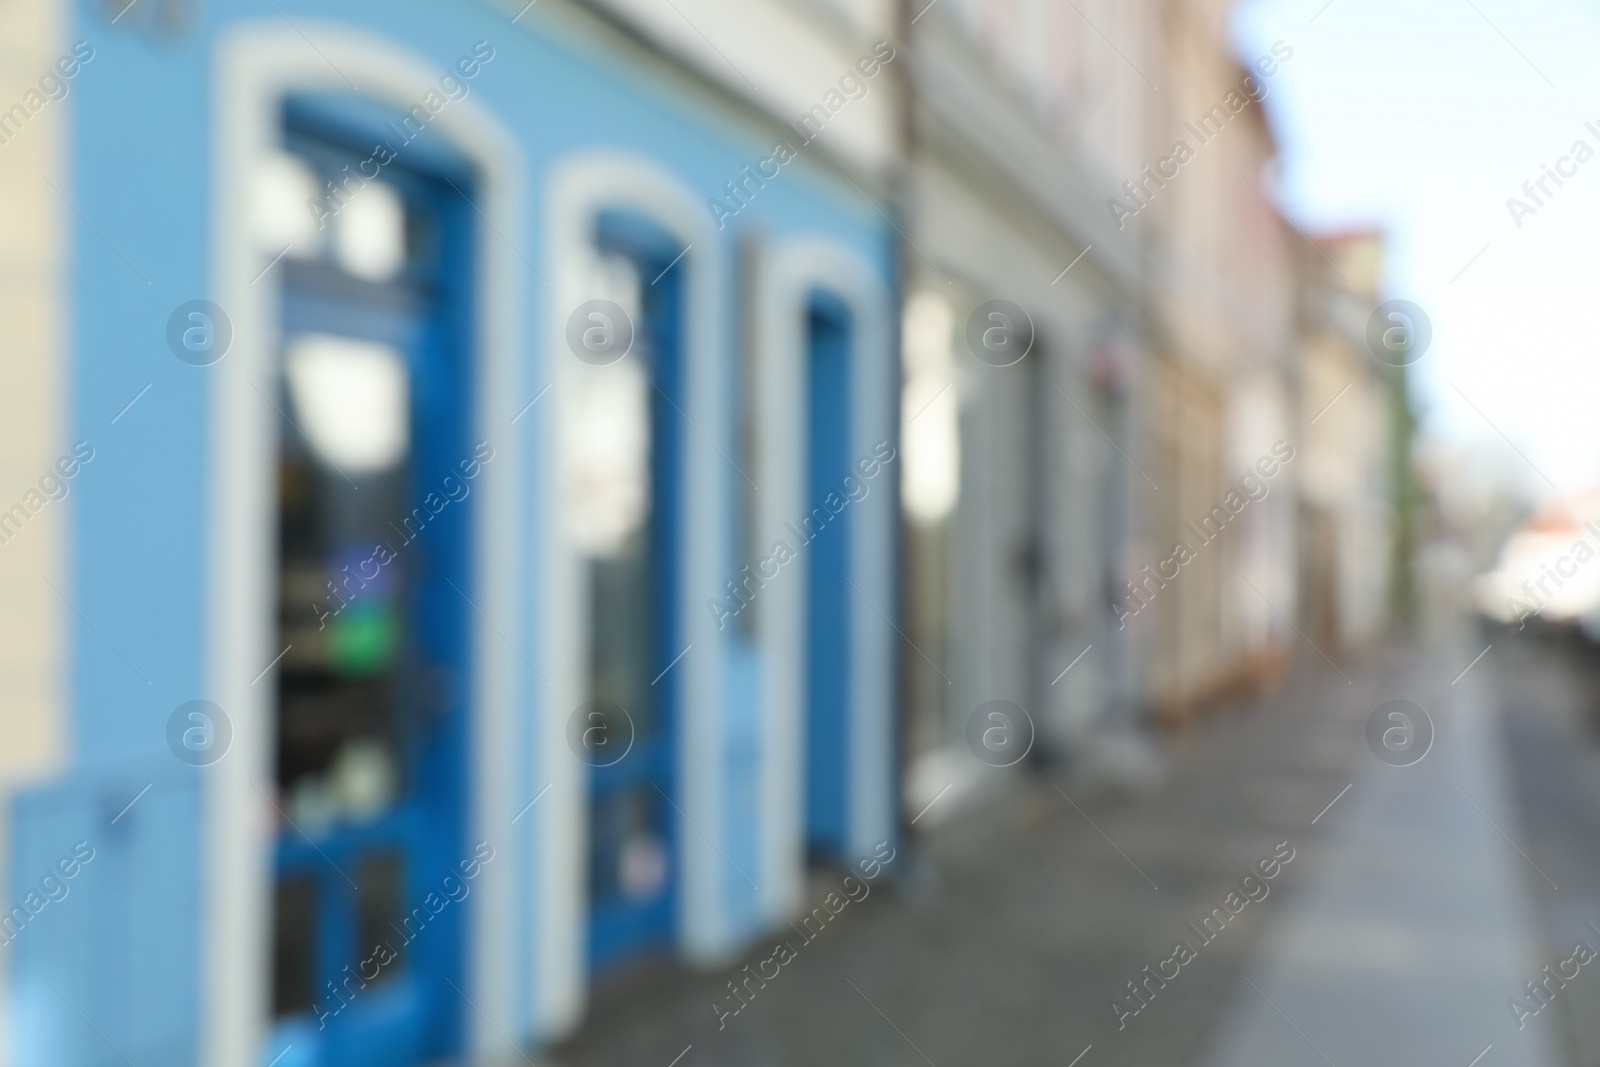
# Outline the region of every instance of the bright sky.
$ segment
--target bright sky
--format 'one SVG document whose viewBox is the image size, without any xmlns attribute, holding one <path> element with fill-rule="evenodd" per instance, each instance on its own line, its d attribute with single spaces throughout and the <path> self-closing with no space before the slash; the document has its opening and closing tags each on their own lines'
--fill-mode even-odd
<svg viewBox="0 0 1600 1067">
<path fill-rule="evenodd" d="M 1475 452 L 1502 452 L 1534 497 L 1600 485 L 1600 367 L 1596 367 L 1596 325 L 1600 304 L 1600 17 L 1573 0 L 1243 0 L 1233 35 L 1242 58 L 1258 56 L 1280 37 L 1295 48 L 1266 102 L 1284 161 L 1279 196 L 1287 215 L 1306 232 L 1377 223 L 1389 234 L 1386 295 L 1413 300 L 1431 315 L 1434 345 L 1412 371 L 1415 402 L 1427 433 Z M 1597 153 L 1531 216 L 1517 228 L 1505 203 L 1579 141 Z M 1501 433 L 1527 458 L 1508 452 Z"/>
</svg>

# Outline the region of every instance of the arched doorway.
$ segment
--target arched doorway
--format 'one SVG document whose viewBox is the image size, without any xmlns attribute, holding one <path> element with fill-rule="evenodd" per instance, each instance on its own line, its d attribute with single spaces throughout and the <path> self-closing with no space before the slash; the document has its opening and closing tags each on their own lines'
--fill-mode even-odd
<svg viewBox="0 0 1600 1067">
<path fill-rule="evenodd" d="M 465 195 L 473 177 L 385 160 L 377 178 L 351 181 L 350 173 L 371 173 L 369 150 L 317 107 L 290 102 L 279 168 L 320 192 L 317 236 L 293 248 L 280 265 L 276 373 L 260 390 L 279 416 L 275 509 L 278 661 L 274 685 L 272 806 L 278 817 L 273 854 L 271 1009 L 276 1025 L 294 1029 L 303 1063 L 399 1067 L 459 1053 L 464 1041 L 460 1004 L 466 923 L 466 778 L 470 664 L 473 484 L 494 450 L 472 441 L 472 227 Z"/>
</svg>

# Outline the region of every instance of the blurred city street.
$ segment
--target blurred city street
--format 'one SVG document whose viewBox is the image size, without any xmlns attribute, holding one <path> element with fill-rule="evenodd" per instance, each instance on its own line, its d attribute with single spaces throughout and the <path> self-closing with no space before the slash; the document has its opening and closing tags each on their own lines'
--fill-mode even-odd
<svg viewBox="0 0 1600 1067">
<path fill-rule="evenodd" d="M 720 1030 L 715 1009 L 748 960 L 703 976 L 657 967 L 600 994 L 603 1017 L 547 1060 L 567 1066 L 667 1062 L 692 1044 L 682 1063 L 767 1066 L 833 1062 L 1066 1064 L 1092 1045 L 1082 1064 L 1310 1065 L 1467 1064 L 1492 1044 L 1486 1064 L 1590 1063 L 1600 1046 L 1600 981 L 1586 969 L 1519 1031 L 1508 998 L 1534 1005 L 1523 986 L 1581 942 L 1600 943 L 1585 921 L 1600 921 L 1600 865 L 1592 844 L 1600 830 L 1600 740 L 1593 686 L 1600 659 L 1583 643 L 1495 629 L 1486 637 L 1468 631 L 1437 647 L 1400 646 L 1335 669 L 1310 651 L 1280 692 L 1233 702 L 1193 729 L 1166 739 L 1170 776 L 1157 794 L 1135 797 L 1075 792 L 1071 771 L 1014 774 L 989 797 L 938 828 L 860 910 L 852 908 Z M 1370 710 L 1394 696 L 1427 706 L 1439 730 L 1431 752 L 1408 768 L 1379 762 L 1363 739 Z M 1269 889 L 1207 944 L 1194 931 L 1260 859 L 1286 840 L 1295 852 Z M 1119 1029 L 1112 998 L 1138 1006 L 1122 983 L 1139 980 L 1181 940 L 1196 946 L 1198 956 Z M 1495 648 L 1463 675 L 1462 667 L 1492 639 Z M 819 902 L 831 879 L 822 876 L 812 887 Z"/>
<path fill-rule="evenodd" d="M 1600 0 L 483 0 L 5 0 L 0 3 L 0 1005 L 0 1067 L 1038 1067 L 1595 1067 L 1600 1051 L 1600 383 L 1590 350 L 1600 242 Z"/>
</svg>

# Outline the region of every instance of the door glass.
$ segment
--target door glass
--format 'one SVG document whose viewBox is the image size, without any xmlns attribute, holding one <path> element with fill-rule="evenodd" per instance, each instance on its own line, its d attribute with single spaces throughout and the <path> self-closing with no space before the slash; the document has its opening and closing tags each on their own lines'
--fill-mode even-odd
<svg viewBox="0 0 1600 1067">
<path fill-rule="evenodd" d="M 626 710 L 635 730 L 649 730 L 647 665 L 651 659 L 653 603 L 650 572 L 652 500 L 652 392 L 648 338 L 639 338 L 630 352 L 617 362 L 601 366 L 584 366 L 572 381 L 569 449 L 573 458 L 572 521 L 575 541 L 587 559 L 591 615 L 590 690 L 592 698 Z M 640 304 L 638 270 L 627 256 L 602 256 L 592 288 L 635 318 Z"/>
<path fill-rule="evenodd" d="M 382 282 L 394 278 L 405 264 L 405 212 L 401 196 L 389 183 L 370 180 L 333 216 L 334 252 L 339 265 L 351 275 L 371 282 Z"/>
<path fill-rule="evenodd" d="M 405 860 L 401 850 L 393 849 L 368 855 L 359 865 L 355 880 L 361 888 L 358 897 L 356 956 L 359 962 L 352 968 L 368 986 L 380 985 L 394 978 L 400 969 L 396 951 L 402 940 L 401 934 L 404 915 Z"/>
<path fill-rule="evenodd" d="M 960 735 L 951 728 L 954 708 L 947 679 L 957 674 L 950 655 L 955 646 L 951 631 L 956 611 L 952 583 L 955 516 L 960 503 L 962 447 L 961 420 L 962 388 L 953 346 L 954 315 L 949 301 L 940 294 L 925 290 L 908 298 L 903 317 L 903 358 L 906 370 L 901 402 L 901 484 L 904 513 L 905 625 L 907 638 L 919 654 L 908 658 L 903 678 L 907 760 L 906 799 L 912 814 L 920 812 L 949 781 L 937 754 Z"/>
<path fill-rule="evenodd" d="M 274 1007 L 297 1032 L 310 1019 L 316 1038 L 296 1038 L 296 1053 L 318 1067 L 380 1067 L 441 1060 L 461 1048 L 461 1012 L 450 982 L 461 982 L 466 907 L 435 914 L 423 903 L 462 854 L 468 598 L 471 594 L 471 440 L 471 206 L 442 179 L 396 166 L 331 202 L 329 180 L 361 158 L 318 136 L 292 128 L 276 181 L 283 189 L 303 191 L 305 172 L 316 173 L 316 243 L 282 259 L 268 276 L 279 289 L 282 343 L 276 383 L 258 383 L 277 420 L 277 625 L 272 652 L 277 694 Z M 450 181 L 471 188 L 464 172 Z"/>
<path fill-rule="evenodd" d="M 389 346 L 318 334 L 291 337 L 285 358 L 287 415 L 281 465 L 282 629 L 285 654 L 280 682 L 280 778 L 287 816 L 306 834 L 374 820 L 393 804 L 401 787 L 401 748 L 404 731 L 400 669 L 406 561 L 385 548 L 395 537 L 386 524 L 406 514 L 408 410 L 407 372 L 401 355 Z"/>
<path fill-rule="evenodd" d="M 588 563 L 591 624 L 589 690 L 593 699 L 624 710 L 636 739 L 648 739 L 654 730 L 648 669 L 654 657 L 656 607 L 652 571 L 652 357 L 650 338 L 637 336 L 633 351 L 614 364 L 584 368 L 576 394 L 579 421 L 584 425 L 581 491 L 583 532 Z M 591 895 L 598 902 L 643 899 L 660 887 L 628 869 L 628 856 L 661 850 L 654 832 L 656 795 L 645 783 L 619 784 L 617 788 L 599 791 L 592 816 Z M 640 307 L 639 272 L 632 258 L 614 254 L 601 257 L 596 285 L 626 313 L 636 316 Z"/>
<path fill-rule="evenodd" d="M 274 948 L 274 970 L 273 1001 L 275 1018 L 311 1011 L 317 985 L 317 969 L 314 937 L 316 925 L 316 884 L 313 878 L 301 876 L 282 880 L 277 884 L 275 905 L 276 921 Z"/>
<path fill-rule="evenodd" d="M 616 746 L 588 751 L 591 788 L 589 859 L 591 961 L 600 968 L 668 938 L 672 924 L 673 708 L 676 678 L 662 672 L 681 649 L 675 648 L 677 472 L 682 288 L 681 248 L 646 220 L 621 214 L 600 224 L 589 292 L 591 299 L 607 301 L 628 318 L 633 340 L 625 355 L 602 367 L 580 360 L 569 393 L 570 523 L 583 558 L 589 623 L 587 697 L 610 721 L 607 733 Z"/>
<path fill-rule="evenodd" d="M 392 346 L 323 334 L 303 334 L 291 339 L 286 358 L 286 371 L 291 402 L 307 442 L 332 469 L 350 474 L 366 474 L 395 469 L 408 451 L 410 414 L 408 373 L 403 358 Z"/>
</svg>

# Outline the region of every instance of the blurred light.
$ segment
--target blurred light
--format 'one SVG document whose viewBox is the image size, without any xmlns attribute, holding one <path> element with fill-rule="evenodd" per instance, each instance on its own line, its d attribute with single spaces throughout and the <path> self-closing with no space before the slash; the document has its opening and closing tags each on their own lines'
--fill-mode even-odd
<svg viewBox="0 0 1600 1067">
<path fill-rule="evenodd" d="M 650 470 L 650 380 L 641 354 L 633 354 L 606 366 L 578 365 L 571 381 L 564 417 L 567 466 L 567 494 L 570 531 L 579 552 L 600 559 L 621 554 L 632 534 L 641 529 L 648 515 L 651 493 Z M 631 260 L 616 255 L 596 259 L 584 299 L 606 299 L 618 305 L 636 324 L 639 320 L 640 282 Z"/>
<path fill-rule="evenodd" d="M 569 490 L 572 531 L 580 551 L 595 558 L 619 555 L 631 535 L 641 528 L 647 515 L 650 496 L 649 457 L 649 383 L 640 362 L 626 359 L 612 366 L 585 368 L 572 384 L 568 444 L 571 460 Z"/>
<path fill-rule="evenodd" d="M 619 881 L 624 894 L 631 899 L 644 900 L 654 896 L 666 882 L 669 856 L 659 837 L 643 832 L 632 837 L 623 846 L 619 868 Z"/>
<path fill-rule="evenodd" d="M 906 377 L 902 400 L 903 502 L 909 518 L 922 525 L 936 525 L 954 510 L 960 493 L 960 409 L 954 358 L 950 348 L 953 315 L 949 304 L 939 296 L 924 292 L 909 299 L 904 318 Z"/>
<path fill-rule="evenodd" d="M 302 334 L 291 340 L 286 362 L 289 390 L 300 428 L 323 459 L 343 473 L 375 472 L 391 468 L 403 458 L 409 447 L 409 394 L 407 369 L 401 356 L 392 346 L 323 334 Z"/>
<path fill-rule="evenodd" d="M 1480 612 L 1501 621 L 1520 624 L 1523 617 L 1536 614 L 1548 622 L 1571 622 L 1600 613 L 1600 532 L 1596 520 L 1600 518 L 1600 501 L 1592 497 L 1554 504 L 1510 534 L 1502 548 L 1496 569 L 1478 577 L 1474 588 Z"/>
<path fill-rule="evenodd" d="M 364 739 L 350 742 L 341 750 L 331 769 L 330 787 L 344 818 L 352 822 L 366 822 L 381 814 L 391 806 L 398 791 L 398 771 L 395 759 L 386 746 L 374 740 Z"/>
<path fill-rule="evenodd" d="M 338 799 L 326 777 L 319 775 L 305 775 L 290 788 L 286 816 L 299 830 L 310 838 L 316 838 L 324 835 L 338 822 L 339 810 Z"/>
<path fill-rule="evenodd" d="M 340 265 L 351 274 L 369 281 L 379 282 L 392 279 L 405 263 L 405 210 L 402 198 L 392 185 L 379 181 L 370 181 L 352 194 L 333 218 L 335 235 L 335 254 Z"/>
<path fill-rule="evenodd" d="M 320 201 L 320 182 L 315 172 L 305 161 L 288 153 L 274 152 L 263 158 L 254 172 L 252 192 L 253 227 L 261 248 L 274 256 L 287 246 L 291 256 L 302 259 L 317 258 L 322 247 L 322 236 L 317 213 L 312 210 L 311 203 Z"/>
</svg>

